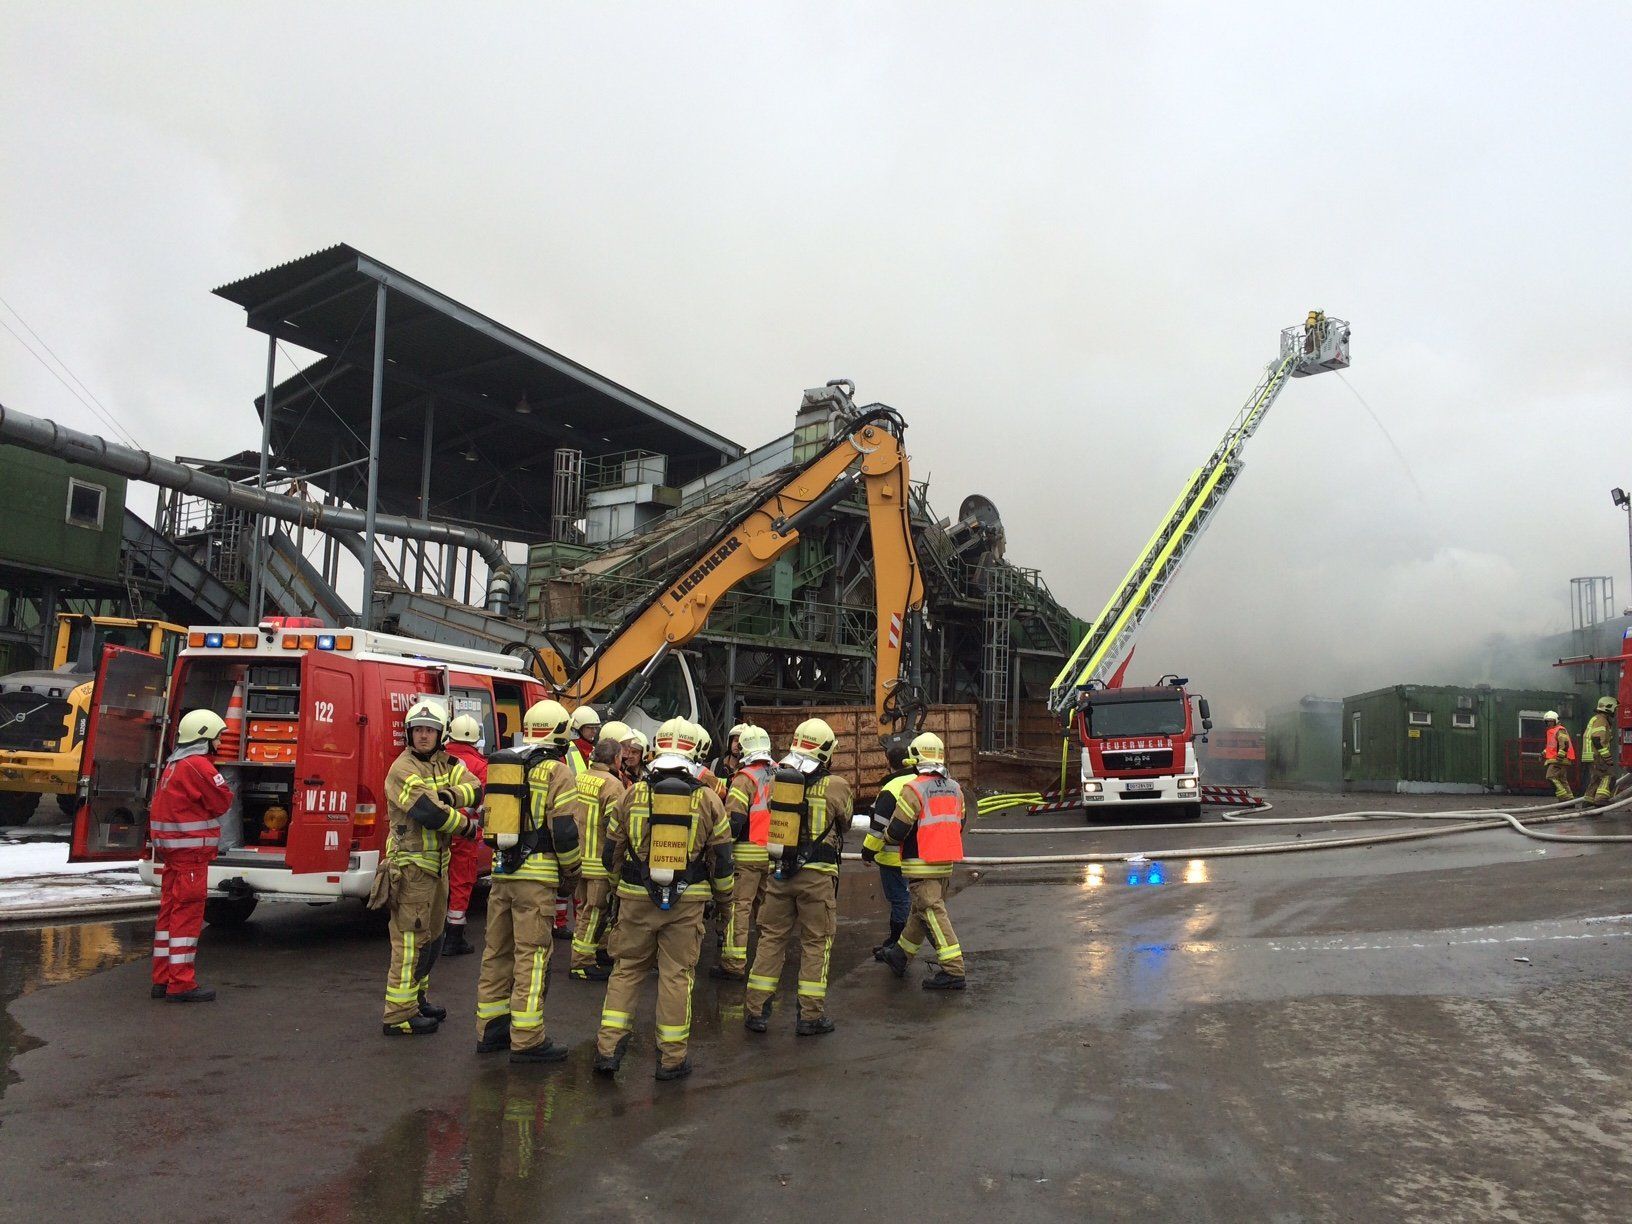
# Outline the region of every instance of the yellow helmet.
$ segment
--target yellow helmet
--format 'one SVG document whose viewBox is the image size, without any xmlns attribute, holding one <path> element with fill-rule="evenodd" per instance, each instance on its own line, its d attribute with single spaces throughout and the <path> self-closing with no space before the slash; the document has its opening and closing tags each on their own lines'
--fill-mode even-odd
<svg viewBox="0 0 1632 1224">
<path fill-rule="evenodd" d="M 426 699 L 417 702 L 410 708 L 404 718 L 404 736 L 411 735 L 412 730 L 421 727 L 427 727 L 435 730 L 438 734 L 438 745 L 447 739 L 449 727 L 449 719 L 446 707 L 438 701 Z"/>
<path fill-rule="evenodd" d="M 750 724 L 740 723 L 732 726 L 727 733 L 726 740 L 728 749 L 732 739 L 738 739 L 740 747 L 740 738 L 742 733 Z"/>
<path fill-rule="evenodd" d="M 710 755 L 713 746 L 710 734 L 699 724 L 692 724 L 699 735 L 696 755 L 698 759 L 705 758 Z"/>
<path fill-rule="evenodd" d="M 480 722 L 471 714 L 460 714 L 452 719 L 448 729 L 448 738 L 456 742 L 475 744 L 482 740 L 483 734 Z"/>
<path fill-rule="evenodd" d="M 773 752 L 771 737 L 766 729 L 750 724 L 743 724 L 737 730 L 740 750 L 744 760 L 756 757 L 769 758 Z"/>
<path fill-rule="evenodd" d="M 1618 705 L 1616 698 L 1611 696 L 1603 696 L 1597 701 L 1596 708 L 1597 712 L 1612 713 L 1616 712 Z"/>
<path fill-rule="evenodd" d="M 571 738 L 571 722 L 569 714 L 561 703 L 551 698 L 534 703 L 526 712 L 523 721 L 523 739 L 530 743 L 543 743 L 563 745 Z"/>
<path fill-rule="evenodd" d="M 698 743 L 698 728 L 684 718 L 676 717 L 665 721 L 659 728 L 652 744 L 658 754 L 671 753 L 695 760 Z"/>
<path fill-rule="evenodd" d="M 946 763 L 944 742 L 939 736 L 931 732 L 924 732 L 914 738 L 909 747 L 909 752 L 919 766 L 933 766 L 944 768 Z"/>
<path fill-rule="evenodd" d="M 811 718 L 800 723 L 795 729 L 790 751 L 819 761 L 825 764 L 829 762 L 836 743 L 836 736 L 829 724 L 820 718 Z"/>
<path fill-rule="evenodd" d="M 206 709 L 196 709 L 183 716 L 178 725 L 176 742 L 179 747 L 202 741 L 215 741 L 225 732 L 226 725 L 223 719 L 212 710 Z"/>
<path fill-rule="evenodd" d="M 643 753 L 648 750 L 650 746 L 650 742 L 645 733 L 636 728 L 631 727 L 629 738 L 641 749 Z"/>
<path fill-rule="evenodd" d="M 593 743 L 601 731 L 601 719 L 598 713 L 590 706 L 586 704 L 578 707 L 571 715 L 570 726 L 572 733 L 577 737 Z"/>
<path fill-rule="evenodd" d="M 632 729 L 626 724 L 620 721 L 612 721 L 601 725 L 598 742 L 610 741 L 624 744 L 633 738 Z"/>
</svg>

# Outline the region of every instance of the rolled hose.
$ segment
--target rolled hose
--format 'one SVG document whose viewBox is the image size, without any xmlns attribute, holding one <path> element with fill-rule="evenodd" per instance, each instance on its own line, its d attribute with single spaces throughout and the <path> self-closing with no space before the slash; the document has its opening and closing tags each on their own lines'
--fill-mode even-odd
<svg viewBox="0 0 1632 1224">
<path fill-rule="evenodd" d="M 1448 827 L 1349 837 L 1262 843 L 1254 845 L 1177 848 L 1159 851 L 1099 852 L 1018 856 L 979 856 L 963 858 L 962 865 L 986 867 L 1110 863 L 1167 858 L 1222 858 L 1375 845 L 1448 836 L 1456 833 L 1508 828 L 1537 840 L 1557 842 L 1606 843 L 1632 843 L 1632 835 L 1574 835 L 1543 833 L 1528 826 L 1505 810 L 1485 808 L 1433 813 L 1386 811 L 1357 811 L 1318 817 L 1258 819 L 1243 815 L 1200 826 L 1190 823 L 1161 826 L 1119 826 L 1138 829 L 1207 827 L 1226 823 L 1271 824 L 1342 823 L 1385 819 L 1408 820 L 1453 820 L 1462 822 Z M 1553 812 L 1557 814 L 1539 817 L 1531 824 L 1545 824 L 1580 818 L 1584 811 L 1559 812 L 1564 802 L 1516 808 L 1520 812 Z M 1595 814 L 1625 809 L 1632 804 L 1632 793 L 1611 803 L 1589 810 Z M 1112 827 L 1074 826 L 1052 832 L 1108 831 Z M 979 832 L 1034 832 L 1029 830 L 975 830 Z M 846 859 L 860 859 L 859 854 L 845 853 Z M 1255 811 L 1270 810 L 1267 804 Z"/>
</svg>

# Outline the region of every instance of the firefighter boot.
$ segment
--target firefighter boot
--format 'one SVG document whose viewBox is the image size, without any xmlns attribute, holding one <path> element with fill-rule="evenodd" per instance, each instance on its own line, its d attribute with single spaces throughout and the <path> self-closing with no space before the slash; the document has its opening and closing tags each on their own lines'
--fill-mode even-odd
<svg viewBox="0 0 1632 1224">
<path fill-rule="evenodd" d="M 885 946 L 879 959 L 889 968 L 893 975 L 899 979 L 904 979 L 907 971 L 909 959 L 905 951 L 897 943 Z"/>
<path fill-rule="evenodd" d="M 944 970 L 938 970 L 933 975 L 926 978 L 922 983 L 922 989 L 936 991 L 963 991 L 966 987 L 966 979 L 962 976 L 957 976 L 950 974 Z"/>
<path fill-rule="evenodd" d="M 510 1062 L 514 1064 L 546 1064 L 559 1063 L 567 1058 L 569 1052 L 566 1047 L 548 1041 L 545 1044 L 524 1050 L 511 1050 Z"/>
<path fill-rule="evenodd" d="M 216 997 L 216 990 L 200 987 L 195 987 L 188 991 L 180 993 L 168 993 L 164 996 L 168 1001 L 183 1002 L 205 1002 L 214 1001 Z"/>
<path fill-rule="evenodd" d="M 596 982 L 603 982 L 609 980 L 611 973 L 611 969 L 598 963 L 591 966 L 572 968 L 569 972 L 569 977 L 574 980 Z"/>
<path fill-rule="evenodd" d="M 439 1023 L 445 1020 L 447 1016 L 447 1008 L 433 1005 L 428 1002 L 426 992 L 420 991 L 418 997 L 419 1016 L 432 1019 Z"/>
<path fill-rule="evenodd" d="M 744 972 L 729 969 L 718 963 L 710 967 L 709 976 L 715 980 L 736 981 L 744 981 L 746 976 Z"/>
<path fill-rule="evenodd" d="M 387 1023 L 382 1025 L 383 1034 L 389 1037 L 429 1035 L 436 1033 L 439 1028 L 439 1022 L 427 1017 L 415 1015 L 396 1023 Z"/>
<path fill-rule="evenodd" d="M 154 999 L 163 999 L 167 997 L 167 985 L 163 983 L 154 983 L 151 988 L 150 997 Z"/>
<path fill-rule="evenodd" d="M 757 1014 L 750 1012 L 745 1015 L 744 1022 L 746 1028 L 750 1031 L 757 1033 L 767 1033 L 769 1020 L 774 1004 L 774 999 L 767 999 L 761 1012 Z"/>
<path fill-rule="evenodd" d="M 875 961 L 884 962 L 886 950 L 896 945 L 905 926 L 905 922 L 897 922 L 892 920 L 889 924 L 889 932 L 887 938 L 884 942 L 873 949 L 873 956 Z"/>
<path fill-rule="evenodd" d="M 489 1021 L 476 1046 L 476 1053 L 481 1054 L 493 1053 L 508 1050 L 510 1045 L 510 1021 L 508 1016 L 502 1016 Z"/>
<path fill-rule="evenodd" d="M 655 1072 L 655 1079 L 662 1081 L 667 1081 L 685 1078 L 692 1073 L 692 1066 L 689 1055 L 678 1064 L 673 1066 L 665 1066 L 659 1059 Z"/>
<path fill-rule="evenodd" d="M 593 1064 L 594 1073 L 606 1076 L 615 1075 L 632 1040 L 633 1033 L 625 1033 L 618 1041 L 612 1053 L 608 1055 L 597 1054 Z"/>
<path fill-rule="evenodd" d="M 809 1019 L 801 1018 L 796 1021 L 796 1036 L 807 1036 L 822 1035 L 833 1032 L 837 1025 L 829 1018 L 824 1016 Z"/>
<path fill-rule="evenodd" d="M 465 923 L 448 923 L 445 939 L 441 952 L 443 957 L 464 955 L 474 953 L 476 949 L 466 938 L 465 929 Z"/>
</svg>

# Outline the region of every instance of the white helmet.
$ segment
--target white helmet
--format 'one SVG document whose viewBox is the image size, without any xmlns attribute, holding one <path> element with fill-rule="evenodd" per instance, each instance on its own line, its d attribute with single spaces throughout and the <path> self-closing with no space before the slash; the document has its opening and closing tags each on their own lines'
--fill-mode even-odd
<svg viewBox="0 0 1632 1224">
<path fill-rule="evenodd" d="M 820 718 L 811 718 L 800 723 L 795 729 L 790 751 L 825 764 L 829 762 L 836 743 L 836 737 L 830 725 Z"/>
<path fill-rule="evenodd" d="M 923 732 L 912 740 L 909 750 L 910 754 L 916 758 L 919 769 L 932 768 L 944 769 L 946 764 L 945 745 L 939 736 L 931 732 Z"/>
<path fill-rule="evenodd" d="M 447 709 L 439 702 L 426 699 L 417 702 L 410 708 L 404 718 L 404 733 L 411 738 L 412 730 L 419 727 L 429 727 L 437 732 L 439 746 L 448 737 L 449 723 Z"/>
<path fill-rule="evenodd" d="M 471 714 L 461 714 L 453 718 L 448 728 L 448 738 L 454 741 L 469 744 L 479 743 L 484 737 L 480 722 Z"/>
<path fill-rule="evenodd" d="M 176 743 L 178 747 L 202 741 L 215 741 L 225 732 L 226 725 L 223 719 L 211 709 L 197 709 L 186 714 L 179 720 Z"/>
<path fill-rule="evenodd" d="M 601 730 L 601 718 L 592 706 L 586 704 L 578 707 L 571 715 L 570 726 L 573 735 L 592 743 L 596 740 Z"/>
<path fill-rule="evenodd" d="M 613 721 L 602 724 L 597 742 L 605 742 L 610 741 L 625 745 L 632 737 L 632 729 L 626 724 L 620 721 Z"/>
<path fill-rule="evenodd" d="M 570 737 L 570 717 L 563 704 L 552 699 L 546 699 L 535 703 L 526 711 L 523 721 L 523 739 L 530 743 L 547 743 L 559 746 L 565 744 Z"/>
<path fill-rule="evenodd" d="M 684 718 L 676 717 L 666 721 L 660 726 L 654 739 L 653 746 L 659 754 L 669 753 L 691 760 L 696 760 L 699 728 Z"/>
<path fill-rule="evenodd" d="M 769 760 L 772 756 L 772 743 L 770 735 L 766 729 L 750 724 L 744 724 L 738 732 L 740 748 L 744 761 L 759 759 Z"/>
<path fill-rule="evenodd" d="M 1550 722 L 1555 722 L 1559 721 L 1559 715 L 1557 711 L 1553 710 L 1547 710 L 1543 716 L 1545 721 Z"/>
</svg>

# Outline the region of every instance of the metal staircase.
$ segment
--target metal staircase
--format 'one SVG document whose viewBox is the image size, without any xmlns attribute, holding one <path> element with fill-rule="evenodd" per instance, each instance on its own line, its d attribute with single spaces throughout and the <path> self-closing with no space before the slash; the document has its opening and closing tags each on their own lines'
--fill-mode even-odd
<svg viewBox="0 0 1632 1224">
<path fill-rule="evenodd" d="M 1313 311 L 1304 325 L 1282 330 L 1280 356 L 1270 364 L 1206 463 L 1194 474 L 1051 685 L 1050 705 L 1059 712 L 1071 705 L 1079 688 L 1106 681 L 1207 527 L 1242 469 L 1241 450 L 1260 426 L 1289 379 L 1347 367 L 1349 363 L 1349 324 Z"/>
</svg>

